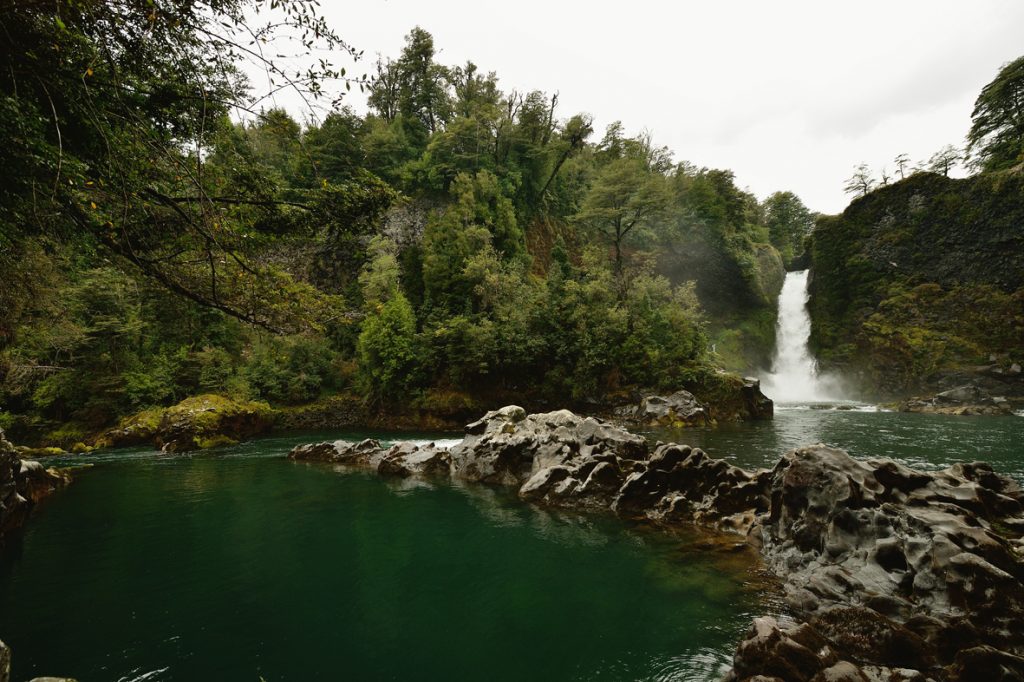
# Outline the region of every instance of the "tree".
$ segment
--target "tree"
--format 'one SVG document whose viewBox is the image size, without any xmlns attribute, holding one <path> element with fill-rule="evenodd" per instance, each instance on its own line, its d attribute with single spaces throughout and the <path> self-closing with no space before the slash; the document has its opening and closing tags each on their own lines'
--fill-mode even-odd
<svg viewBox="0 0 1024 682">
<path fill-rule="evenodd" d="M 875 187 L 876 183 L 869 167 L 864 162 L 856 166 L 852 176 L 848 178 L 844 187 L 844 191 L 848 194 L 853 194 L 859 197 L 864 196 L 872 191 Z"/>
<path fill-rule="evenodd" d="M 410 387 L 416 359 L 415 344 L 416 323 L 411 305 L 400 291 L 395 291 L 389 300 L 376 306 L 373 312 L 364 319 L 362 330 L 357 343 L 360 371 L 367 386 L 374 395 L 387 399 L 399 398 Z"/>
<path fill-rule="evenodd" d="M 801 248 L 804 237 L 809 234 L 814 224 L 813 216 L 797 195 L 790 191 L 773 193 L 764 203 L 765 223 L 768 228 L 770 241 L 781 253 L 785 262 L 790 262 Z"/>
<path fill-rule="evenodd" d="M 406 44 L 397 62 L 398 76 L 398 107 L 401 114 L 409 120 L 418 121 L 429 134 L 436 132 L 450 119 L 451 105 L 447 82 L 448 72 L 446 68 L 434 62 L 435 48 L 431 34 L 417 26 L 406 37 Z"/>
<path fill-rule="evenodd" d="M 574 220 L 593 229 L 610 241 L 614 249 L 614 271 L 621 284 L 624 267 L 623 247 L 627 240 L 655 222 L 664 213 L 669 201 L 669 195 L 664 176 L 649 171 L 641 160 L 628 158 L 615 158 L 601 169 L 584 199 L 580 212 L 575 216 Z"/>
<path fill-rule="evenodd" d="M 227 114 L 241 111 L 261 120 L 260 97 L 252 95 L 237 66 L 244 59 L 257 60 L 282 88 L 291 87 L 306 97 L 321 96 L 325 78 L 344 78 L 342 71 L 327 67 L 297 72 L 263 57 L 250 45 L 306 33 L 305 49 L 327 48 L 358 56 L 303 0 L 273 2 L 273 15 L 263 27 L 254 19 L 263 4 L 253 0 L 190 1 L 112 0 L 104 2 L 19 2 L 3 9 L 0 48 L 0 131 L 5 141 L 5 160 L 0 171 L 0 251 L 25 236 L 42 234 L 59 241 L 74 240 L 83 251 L 100 250 L 120 267 L 139 271 L 168 290 L 200 304 L 275 331 L 309 328 L 334 303 L 259 256 L 269 240 L 297 228 L 304 206 L 277 194 L 274 179 L 242 153 L 235 167 L 211 168 L 211 148 L 237 134 Z"/>
<path fill-rule="evenodd" d="M 901 180 L 906 178 L 906 169 L 910 162 L 910 157 L 905 153 L 900 153 L 894 160 L 896 168 Z"/>
<path fill-rule="evenodd" d="M 948 177 L 949 173 L 964 156 L 960 149 L 952 145 L 946 145 L 930 157 L 928 162 L 927 169 L 932 172 L 941 174 Z"/>
<path fill-rule="evenodd" d="M 968 135 L 969 151 L 974 160 L 974 165 L 985 171 L 999 170 L 1012 167 L 1024 162 L 1024 56 L 1002 67 L 995 79 L 984 87 L 976 100 L 972 116 L 972 125 Z"/>
</svg>

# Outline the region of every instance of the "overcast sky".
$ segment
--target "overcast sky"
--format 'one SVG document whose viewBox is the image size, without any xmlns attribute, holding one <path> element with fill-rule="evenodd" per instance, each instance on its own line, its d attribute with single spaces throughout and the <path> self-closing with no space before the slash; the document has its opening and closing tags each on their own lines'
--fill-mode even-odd
<svg viewBox="0 0 1024 682">
<path fill-rule="evenodd" d="M 452 66 L 472 59 L 484 71 L 496 71 L 503 89 L 558 91 L 562 118 L 584 110 L 594 116 L 597 140 L 608 123 L 620 119 L 631 134 L 646 128 L 675 152 L 675 160 L 734 170 L 738 184 L 762 198 L 777 190 L 794 190 L 813 211 L 840 212 L 848 202 L 842 188 L 854 165 L 864 161 L 878 170 L 903 151 L 915 159 L 925 159 L 945 144 L 961 144 L 968 129 L 974 98 L 1004 63 L 1024 54 L 1024 3 L 1019 0 L 865 0 L 843 3 L 814 0 L 655 2 L 640 0 L 613 3 L 530 0 L 495 2 L 443 0 L 365 0 L 354 4 L 323 0 L 323 12 L 340 34 L 367 55 L 351 72 L 368 72 L 377 53 L 397 58 L 407 32 L 417 24 L 433 34 L 439 62 Z M 353 95 L 350 103 L 363 110 L 363 101 Z M 286 97 L 278 102 L 301 114 Z"/>
</svg>

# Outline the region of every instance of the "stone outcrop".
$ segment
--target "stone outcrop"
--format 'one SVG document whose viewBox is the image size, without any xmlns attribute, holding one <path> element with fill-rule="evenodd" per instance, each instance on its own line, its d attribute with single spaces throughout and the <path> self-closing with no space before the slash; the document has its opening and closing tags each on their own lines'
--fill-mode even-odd
<svg viewBox="0 0 1024 682">
<path fill-rule="evenodd" d="M 855 460 L 843 451 L 818 444 L 785 453 L 773 469 L 748 472 L 690 446 L 660 443 L 652 448 L 644 439 L 608 423 L 564 410 L 532 415 L 511 405 L 468 425 L 463 441 L 449 449 L 403 443 L 386 448 L 376 441 L 323 443 L 296 447 L 289 457 L 372 468 L 385 476 L 440 476 L 517 489 L 519 497 L 532 503 L 586 509 L 606 509 L 628 518 L 646 518 L 662 524 L 696 524 L 720 532 L 737 533 L 760 551 L 767 568 L 781 579 L 789 618 L 759 618 L 737 650 L 731 680 L 925 680 L 1024 679 L 1024 495 L 1019 486 L 982 463 L 960 464 L 936 473 L 914 470 L 887 459 Z"/>
<path fill-rule="evenodd" d="M 152 408 L 125 420 L 117 427 L 106 432 L 95 442 L 98 447 L 115 447 L 150 443 L 165 451 L 172 452 L 188 451 L 233 444 L 265 432 L 273 425 L 273 416 L 269 405 L 263 402 L 232 399 L 217 395 L 208 394 L 188 398 L 169 408 Z"/>
<path fill-rule="evenodd" d="M 727 375 L 719 378 L 717 387 L 707 389 L 708 401 L 704 401 L 688 390 L 680 390 L 668 395 L 645 394 L 635 402 L 615 408 L 610 416 L 617 421 L 643 426 L 671 427 L 678 428 L 712 425 L 716 423 L 768 419 L 773 418 L 773 401 L 760 391 L 760 381 L 756 378 Z"/>
<path fill-rule="evenodd" d="M 0 429 L 0 543 L 5 533 L 22 525 L 36 504 L 70 482 L 70 478 L 67 473 L 54 469 L 45 468 L 37 461 L 20 459 L 17 450 L 6 438 L 2 429 Z"/>
<path fill-rule="evenodd" d="M 684 427 L 689 426 L 705 426 L 712 423 L 708 408 L 691 393 L 682 389 L 668 396 L 654 395 L 643 397 L 638 405 L 621 407 L 616 410 L 616 416 L 637 423 L 652 426 Z"/>
<path fill-rule="evenodd" d="M 966 384 L 939 393 L 929 398 L 914 398 L 900 403 L 900 411 L 909 412 L 958 415 L 1005 415 L 1013 413 L 1013 406 L 1005 396 L 994 396 L 977 384 Z"/>
<path fill-rule="evenodd" d="M 356 443 L 339 441 L 297 446 L 289 454 L 289 459 L 333 463 L 374 470 L 383 476 L 391 476 L 403 478 L 414 476 L 426 477 L 439 475 L 446 477 L 450 475 L 451 459 L 449 452 L 432 444 L 422 446 L 411 443 L 400 443 L 385 449 L 376 439 L 367 439 Z"/>
</svg>

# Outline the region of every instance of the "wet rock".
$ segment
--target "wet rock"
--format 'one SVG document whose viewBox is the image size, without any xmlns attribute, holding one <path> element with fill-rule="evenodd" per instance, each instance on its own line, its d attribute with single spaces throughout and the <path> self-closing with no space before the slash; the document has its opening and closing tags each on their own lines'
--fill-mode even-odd
<svg viewBox="0 0 1024 682">
<path fill-rule="evenodd" d="M 651 395 L 642 398 L 638 405 L 619 408 L 616 412 L 616 416 L 630 421 L 649 426 L 677 427 L 700 426 L 708 425 L 711 421 L 708 408 L 691 393 L 683 389 L 668 396 Z"/>
<path fill-rule="evenodd" d="M 962 385 L 940 392 L 929 398 L 915 398 L 901 403 L 900 410 L 907 412 L 958 415 L 997 415 L 1012 414 L 1013 406 L 1003 396 L 993 396 L 988 390 L 975 383 Z"/>
<path fill-rule="evenodd" d="M 822 671 L 838 662 L 836 656 L 827 641 L 806 625 L 784 630 L 775 619 L 770 617 L 754 618 L 753 625 L 739 645 L 734 655 L 733 668 L 727 680 L 747 680 L 758 677 L 780 678 L 789 682 L 807 682 Z"/>
<path fill-rule="evenodd" d="M 927 669 L 933 666 L 935 661 L 935 649 L 918 635 L 869 608 L 863 607 L 834 607 L 814 616 L 809 622 L 820 634 L 832 642 L 835 647 L 856 660 L 878 663 L 889 667 L 915 669 Z"/>
<path fill-rule="evenodd" d="M 437 447 L 432 443 L 423 447 L 409 443 L 400 443 L 387 450 L 377 467 L 379 474 L 404 478 L 412 476 L 433 477 L 441 476 L 446 477 L 450 475 L 451 457 L 446 449 Z"/>
<path fill-rule="evenodd" d="M 293 448 L 288 454 L 288 458 L 293 460 L 335 463 L 374 468 L 375 469 L 384 458 L 385 450 L 377 439 L 365 439 L 355 443 L 343 440 L 302 445 Z"/>
<path fill-rule="evenodd" d="M 592 417 L 582 417 L 566 410 L 529 415 L 518 406 L 509 406 L 489 413 L 482 419 L 469 425 L 464 440 L 451 449 L 453 475 L 463 480 L 516 487 L 524 499 L 556 505 L 609 508 L 627 474 L 647 458 L 648 448 L 645 440 L 620 428 Z"/>
<path fill-rule="evenodd" d="M 860 668 L 847 661 L 839 661 L 839 662 L 817 673 L 811 680 L 811 682 L 869 682 L 869 679 Z"/>
<path fill-rule="evenodd" d="M 1007 682 L 1024 680 L 1024 658 L 987 646 L 979 646 L 957 652 L 955 662 L 944 670 L 944 677 L 949 682 Z"/>
<path fill-rule="evenodd" d="M 4 432 L 0 428 L 0 539 L 7 532 L 21 526 L 38 503 L 69 483 L 71 477 L 64 471 L 45 467 L 37 461 L 20 459 L 18 451 L 6 438 Z"/>
<path fill-rule="evenodd" d="M 773 418 L 774 406 L 773 401 L 762 393 L 760 387 L 760 380 L 754 377 L 744 377 L 741 392 L 746 409 L 747 414 L 749 419 L 760 420 Z"/>
</svg>

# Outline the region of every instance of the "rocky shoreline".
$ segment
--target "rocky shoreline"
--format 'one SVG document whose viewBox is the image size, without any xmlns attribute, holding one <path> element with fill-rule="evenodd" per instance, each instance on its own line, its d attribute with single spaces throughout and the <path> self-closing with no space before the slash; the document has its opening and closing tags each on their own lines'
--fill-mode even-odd
<svg viewBox="0 0 1024 682">
<path fill-rule="evenodd" d="M 936 473 L 913 470 L 887 459 L 855 460 L 843 451 L 819 444 L 787 452 L 774 468 L 748 472 L 688 446 L 660 443 L 652 447 L 642 438 L 606 422 L 564 410 L 528 415 L 524 409 L 510 405 L 468 425 L 462 442 L 450 448 L 401 443 L 385 449 L 378 441 L 318 443 L 296 447 L 288 456 L 294 460 L 320 461 L 371 469 L 383 476 L 442 478 L 516 488 L 521 499 L 536 504 L 605 511 L 662 524 L 692 524 L 737 535 L 761 552 L 766 568 L 782 580 L 788 613 L 757 618 L 736 651 L 729 680 L 839 681 L 1024 680 L 1024 495 L 1019 486 L 982 463 L 960 464 Z"/>
<path fill-rule="evenodd" d="M 184 452 L 234 444 L 266 433 L 324 429 L 361 428 L 396 430 L 458 431 L 468 421 L 485 410 L 472 407 L 478 402 L 465 395 L 447 400 L 436 399 L 423 405 L 418 398 L 405 405 L 386 406 L 370 404 L 364 395 L 346 392 L 323 396 L 308 404 L 272 406 L 266 402 L 208 393 L 189 397 L 172 406 L 149 408 L 120 420 L 118 424 L 89 436 L 79 431 L 74 439 L 63 437 L 58 440 L 36 437 L 22 428 L 22 437 L 40 447 L 18 447 L 23 459 L 74 453 L 86 453 L 98 448 L 132 446 L 150 444 L 166 452 Z M 772 419 L 774 403 L 761 392 L 759 380 L 719 371 L 695 386 L 666 395 L 638 389 L 581 401 L 575 408 L 587 413 L 635 425 L 679 427 L 704 426 L 730 422 Z M 533 405 L 537 412 L 550 408 L 548 403 L 541 401 Z M 503 404 L 488 397 L 487 404 Z"/>
<path fill-rule="evenodd" d="M 70 477 L 67 472 L 52 468 L 46 468 L 37 461 L 20 458 L 18 450 L 6 439 L 4 431 L 0 428 L 0 547 L 6 534 L 17 529 L 23 524 L 37 504 L 70 482 Z"/>
</svg>

